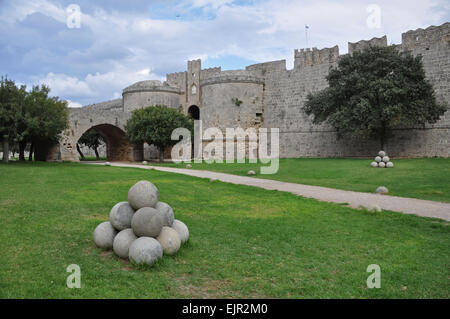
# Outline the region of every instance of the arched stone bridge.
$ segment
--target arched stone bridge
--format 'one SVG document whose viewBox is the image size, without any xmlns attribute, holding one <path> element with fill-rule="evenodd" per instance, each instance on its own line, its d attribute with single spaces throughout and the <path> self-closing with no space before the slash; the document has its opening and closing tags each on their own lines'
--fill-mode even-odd
<svg viewBox="0 0 450 319">
<path fill-rule="evenodd" d="M 89 129 L 93 128 L 103 136 L 106 143 L 107 151 L 107 159 L 111 161 L 140 161 L 143 157 L 143 145 L 132 145 L 125 137 L 125 125 L 132 113 L 124 112 L 122 105 L 122 98 L 110 101 L 91 105 L 81 108 L 71 108 L 69 118 L 70 125 L 69 129 L 64 132 L 58 146 L 53 147 L 49 154 L 47 159 L 54 160 L 79 161 L 79 155 L 77 151 L 76 145 L 80 137 Z"/>
</svg>

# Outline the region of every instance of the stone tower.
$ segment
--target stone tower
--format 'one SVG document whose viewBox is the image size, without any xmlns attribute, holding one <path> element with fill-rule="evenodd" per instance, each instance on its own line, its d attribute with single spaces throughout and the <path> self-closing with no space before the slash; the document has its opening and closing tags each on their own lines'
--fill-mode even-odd
<svg viewBox="0 0 450 319">
<path fill-rule="evenodd" d="M 187 77 L 187 92 L 186 96 L 187 100 L 187 106 L 193 105 L 200 106 L 200 83 L 201 63 L 201 59 L 196 60 L 188 61 Z"/>
</svg>

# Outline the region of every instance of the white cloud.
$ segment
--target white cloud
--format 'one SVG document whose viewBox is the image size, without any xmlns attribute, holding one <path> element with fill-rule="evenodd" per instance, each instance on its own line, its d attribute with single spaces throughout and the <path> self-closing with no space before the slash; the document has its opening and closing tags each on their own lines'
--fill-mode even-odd
<svg viewBox="0 0 450 319">
<path fill-rule="evenodd" d="M 191 6 L 194 8 L 198 8 L 207 6 L 211 6 L 212 8 L 216 9 L 222 6 L 228 4 L 230 4 L 234 1 L 232 0 L 194 0 L 193 2 L 192 0 Z"/>
<path fill-rule="evenodd" d="M 46 75 L 46 77 L 39 80 L 40 85 L 44 84 L 50 87 L 52 95 L 61 96 L 65 96 L 69 95 L 74 96 L 93 96 L 94 94 L 92 90 L 89 87 L 88 83 L 80 80 L 76 77 L 69 76 L 65 74 L 55 74 L 51 72 Z"/>
<path fill-rule="evenodd" d="M 347 43 L 387 34 L 389 42 L 400 43 L 401 33 L 411 29 L 441 24 L 449 4 L 444 0 L 410 0 L 406 9 L 403 1 L 380 0 L 376 2 L 381 8 L 381 29 L 371 29 L 366 26 L 367 13 L 366 8 L 372 1 L 349 0 L 344 2 L 329 1 L 281 0 L 254 1 L 247 4 L 238 4 L 230 0 L 195 0 L 182 2 L 169 9 L 168 15 L 181 10 L 186 19 L 177 20 L 174 13 L 172 19 L 151 17 L 148 11 L 105 10 L 100 8 L 83 13 L 81 20 L 82 30 L 88 30 L 94 42 L 83 42 L 87 47 L 65 52 L 55 43 L 56 50 L 35 43 L 21 56 L 26 65 L 45 66 L 42 70 L 31 74 L 35 78 L 40 75 L 40 83 L 47 83 L 55 95 L 85 104 L 112 98 L 120 97 L 123 88 L 137 81 L 152 79 L 164 79 L 165 73 L 185 70 L 186 60 L 200 58 L 204 61 L 210 58 L 218 59 L 229 56 L 260 62 L 286 59 L 288 68 L 293 66 L 293 50 L 305 47 L 305 23 L 310 26 L 308 33 L 308 46 L 321 48 L 339 45 L 341 55 L 347 51 Z M 66 22 L 66 8 L 55 0 L 38 0 L 32 1 L 18 0 L 9 2 L 0 14 L 0 19 L 7 23 L 24 20 L 29 13 L 40 12 L 61 22 Z M 64 62 L 57 71 L 53 68 L 59 60 Z M 67 36 L 78 34 L 74 29 Z M 206 12 L 205 16 L 198 12 Z"/>
<path fill-rule="evenodd" d="M 121 97 L 122 89 L 136 82 L 151 79 L 165 80 L 163 78 L 151 73 L 149 69 L 145 69 L 132 71 L 117 69 L 117 70 L 105 73 L 88 74 L 84 79 L 80 79 L 63 74 L 58 74 L 50 73 L 45 77 L 39 81 L 39 84 L 47 84 L 51 89 L 51 95 L 64 97 L 69 95 L 75 99 L 89 100 L 93 103 L 102 101 L 98 98 L 102 96 L 108 99 L 113 99 Z M 81 104 L 72 100 L 68 100 L 74 108 Z"/>
<path fill-rule="evenodd" d="M 82 107 L 82 104 L 76 102 L 70 101 L 72 100 L 67 100 L 68 104 L 68 107 L 71 108 L 78 108 Z"/>
<path fill-rule="evenodd" d="M 27 16 L 37 12 L 39 12 L 52 17 L 56 20 L 60 22 L 66 22 L 67 15 L 65 7 L 59 4 L 56 4 L 53 2 L 45 0 L 30 1 L 24 0 L 17 0 L 13 1 L 5 1 L 4 5 L 5 7 L 0 14 L 0 21 L 5 22 L 11 23 L 15 21 L 20 21 L 24 20 Z"/>
</svg>

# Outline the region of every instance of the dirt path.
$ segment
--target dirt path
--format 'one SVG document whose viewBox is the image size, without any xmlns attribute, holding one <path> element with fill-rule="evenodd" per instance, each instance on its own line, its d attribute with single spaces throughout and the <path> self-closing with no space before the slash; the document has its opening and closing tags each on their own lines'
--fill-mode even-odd
<svg viewBox="0 0 450 319">
<path fill-rule="evenodd" d="M 182 174 L 196 177 L 214 179 L 224 182 L 252 186 L 270 190 L 275 190 L 287 192 L 323 201 L 335 203 L 348 203 L 350 207 L 358 208 L 359 206 L 378 205 L 381 209 L 399 212 L 407 214 L 413 214 L 426 217 L 432 217 L 450 221 L 450 203 L 445 203 L 418 199 L 359 192 L 342 190 L 324 187 L 290 183 L 273 180 L 228 174 L 202 170 L 185 169 L 124 163 L 114 162 L 111 166 L 140 168 L 145 169 L 154 169 L 160 171 Z M 86 163 L 89 164 L 104 165 L 104 163 Z"/>
</svg>

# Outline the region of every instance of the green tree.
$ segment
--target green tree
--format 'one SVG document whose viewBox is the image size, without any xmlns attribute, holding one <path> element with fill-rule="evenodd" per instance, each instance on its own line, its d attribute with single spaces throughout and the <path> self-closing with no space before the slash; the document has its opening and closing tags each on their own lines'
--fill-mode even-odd
<svg viewBox="0 0 450 319">
<path fill-rule="evenodd" d="M 21 137 L 20 129 L 23 118 L 24 98 L 26 94 L 25 86 L 17 87 L 14 81 L 9 79 L 6 77 L 2 77 L 0 81 L 0 136 L 2 140 L 3 147 L 3 161 L 8 162 L 9 160 L 10 144 L 20 141 Z"/>
<path fill-rule="evenodd" d="M 29 147 L 35 150 L 40 145 L 47 145 L 58 141 L 62 132 L 68 128 L 68 116 L 69 112 L 67 106 L 67 102 L 61 100 L 57 97 L 49 97 L 50 88 L 44 85 L 40 86 L 34 86 L 25 99 L 25 112 L 26 134 L 22 134 L 22 143 L 30 142 L 33 147 Z"/>
<path fill-rule="evenodd" d="M 337 68 L 332 68 L 326 78 L 329 84 L 324 90 L 308 95 L 305 105 L 305 111 L 308 115 L 312 114 L 314 124 L 326 122 L 335 128 L 339 137 L 346 135 L 358 135 L 364 138 L 379 139 L 381 149 L 385 149 L 386 140 L 392 135 L 392 129 L 399 126 L 408 127 L 430 123 L 435 123 L 446 110 L 446 106 L 437 104 L 432 86 L 426 79 L 421 56 L 414 57 L 408 52 L 400 52 L 393 46 L 388 47 L 371 47 L 361 52 L 357 52 L 340 58 Z"/>
<path fill-rule="evenodd" d="M 80 138 L 78 142 L 80 144 L 82 144 L 94 150 L 96 157 L 97 160 L 101 159 L 100 158 L 98 151 L 98 147 L 105 142 L 102 136 L 99 132 L 92 128 L 91 128 L 83 134 Z M 84 156 L 81 152 L 77 143 L 77 148 L 82 158 L 84 158 Z"/>
<path fill-rule="evenodd" d="M 38 144 L 43 145 L 57 142 L 62 131 L 68 127 L 68 110 L 66 101 L 60 101 L 58 97 L 48 97 L 50 89 L 46 86 L 34 86 L 30 92 L 27 92 L 25 86 L 16 86 L 15 82 L 6 78 L 2 77 L 0 82 L 0 135 L 3 141 L 3 145 L 4 153 L 3 160 L 7 162 L 10 148 L 9 144 L 18 145 L 19 157 L 20 160 L 25 160 L 24 153 L 25 148 L 28 142 L 31 142 L 30 153 L 36 148 L 32 146 Z"/>
<path fill-rule="evenodd" d="M 158 148 L 160 155 L 160 161 L 163 161 L 164 157 L 164 152 L 167 147 L 174 145 L 178 141 L 171 141 L 171 135 L 173 130 L 180 127 L 188 129 L 192 132 L 193 130 L 193 123 L 191 119 L 177 110 L 158 105 L 144 108 L 133 111 L 132 115 L 125 126 L 127 138 L 133 143 L 138 144 L 148 143 L 149 145 L 153 144 Z"/>
</svg>

